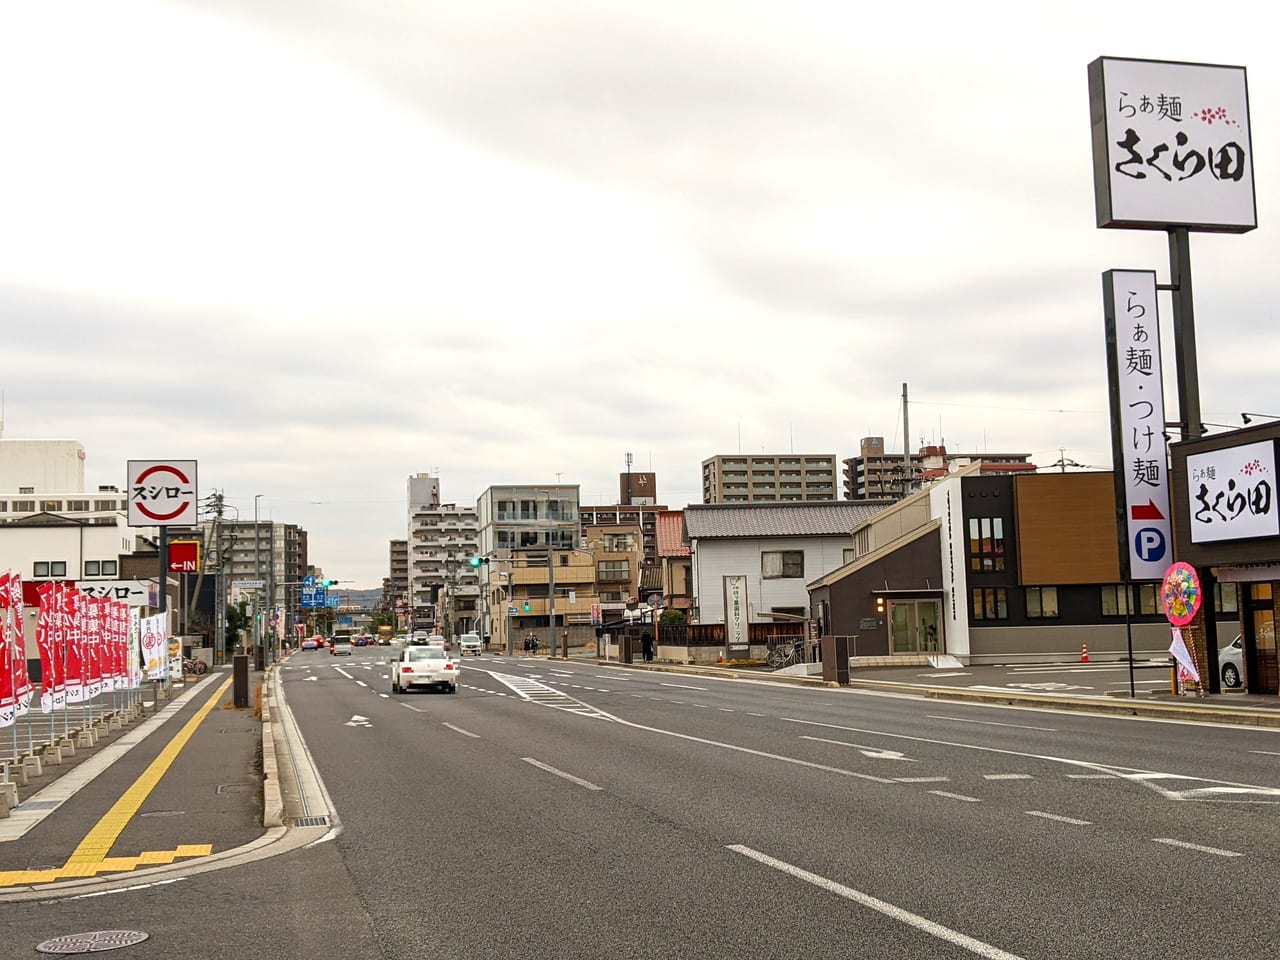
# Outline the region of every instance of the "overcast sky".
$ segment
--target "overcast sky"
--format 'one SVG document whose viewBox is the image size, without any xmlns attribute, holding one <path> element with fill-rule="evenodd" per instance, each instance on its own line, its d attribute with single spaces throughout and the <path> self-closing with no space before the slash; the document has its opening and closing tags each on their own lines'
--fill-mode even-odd
<svg viewBox="0 0 1280 960">
<path fill-rule="evenodd" d="M 260 492 L 263 515 L 308 529 L 311 558 L 331 576 L 375 587 L 387 573 L 387 540 L 405 535 L 406 477 L 438 471 L 444 500 L 470 504 L 490 483 L 580 483 L 584 503 L 614 503 L 625 454 L 658 473 L 659 499 L 675 508 L 700 499 L 700 461 L 717 453 L 855 453 L 861 436 L 884 435 L 890 452 L 902 451 L 901 383 L 909 383 L 911 445 L 944 441 L 950 450 L 1030 453 L 1036 463 L 1110 464 L 1100 272 L 1111 267 L 1168 269 L 1164 234 L 1095 229 L 1086 64 L 1102 54 L 1248 66 L 1259 229 L 1243 236 L 1195 235 L 1192 245 L 1203 420 L 1235 427 L 1241 411 L 1278 413 L 1274 308 L 1280 233 L 1274 228 L 1280 97 L 1273 38 L 1253 13 L 1197 4 L 895 4 L 832 2 L 483 2 L 50 0 L 5 4 L 0 15 L 0 374 L 6 438 L 78 438 L 87 448 L 86 482 L 123 484 L 127 459 L 198 459 L 202 495 L 218 487 L 246 518 Z M 1176 419 L 1171 359 L 1165 362 L 1170 419 Z"/>
</svg>

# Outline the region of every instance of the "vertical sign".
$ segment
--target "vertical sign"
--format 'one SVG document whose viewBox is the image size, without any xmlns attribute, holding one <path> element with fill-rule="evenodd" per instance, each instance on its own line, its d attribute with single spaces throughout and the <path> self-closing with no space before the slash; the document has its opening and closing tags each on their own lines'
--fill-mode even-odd
<svg viewBox="0 0 1280 960">
<path fill-rule="evenodd" d="M 1170 500 L 1155 271 L 1110 270 L 1103 274 L 1105 320 L 1113 457 L 1122 580 L 1161 580 L 1171 560 Z"/>
<path fill-rule="evenodd" d="M 1198 230 L 1243 233 L 1257 226 L 1246 70 L 1242 67 L 1103 57 L 1092 62 L 1088 69 L 1097 226 L 1101 227 L 1151 229 L 1182 227 Z"/>
<path fill-rule="evenodd" d="M 747 594 L 747 577 L 743 575 L 728 575 L 723 577 L 726 645 L 730 651 L 740 651 L 749 649 L 749 618 Z"/>
</svg>

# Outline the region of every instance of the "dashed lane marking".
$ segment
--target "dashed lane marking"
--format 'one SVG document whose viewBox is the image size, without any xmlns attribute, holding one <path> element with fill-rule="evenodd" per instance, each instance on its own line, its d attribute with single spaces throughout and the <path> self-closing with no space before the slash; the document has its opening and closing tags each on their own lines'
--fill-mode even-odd
<svg viewBox="0 0 1280 960">
<path fill-rule="evenodd" d="M 930 794 L 944 798 L 952 799 L 965 802 L 982 802 L 979 798 L 937 790 L 929 791 Z"/>
<path fill-rule="evenodd" d="M 1232 858 L 1244 856 L 1239 852 L 1205 846 L 1169 838 L 1152 838 L 1154 842 L 1208 854 Z"/>
<path fill-rule="evenodd" d="M 1026 815 L 1053 821 L 1082 826 L 1088 825 L 1092 825 L 1091 821 L 1062 816 L 1040 811 L 1026 811 Z"/>
</svg>

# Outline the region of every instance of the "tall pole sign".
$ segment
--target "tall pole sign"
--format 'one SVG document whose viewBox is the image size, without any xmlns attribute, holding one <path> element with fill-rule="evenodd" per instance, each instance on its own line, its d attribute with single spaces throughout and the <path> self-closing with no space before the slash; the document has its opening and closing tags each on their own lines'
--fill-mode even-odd
<svg viewBox="0 0 1280 960">
<path fill-rule="evenodd" d="M 127 464 L 128 526 L 158 526 L 160 531 L 158 547 L 160 592 L 159 609 L 163 614 L 167 609 L 168 553 L 167 533 L 169 526 L 196 525 L 198 521 L 197 460 L 143 461 L 129 460 Z"/>
<path fill-rule="evenodd" d="M 1104 273 L 1104 297 L 1113 458 L 1122 580 L 1161 580 L 1173 556 L 1161 357 L 1155 271 L 1109 271 Z"/>
</svg>

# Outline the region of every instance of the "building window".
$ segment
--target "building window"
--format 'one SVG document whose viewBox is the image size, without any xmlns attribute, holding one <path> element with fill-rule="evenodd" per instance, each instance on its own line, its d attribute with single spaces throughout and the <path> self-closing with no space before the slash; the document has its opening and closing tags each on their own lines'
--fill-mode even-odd
<svg viewBox="0 0 1280 960">
<path fill-rule="evenodd" d="M 1005 567 L 1004 548 L 1003 517 L 993 518 L 971 518 L 969 522 L 969 546 L 971 570 L 982 572 L 1004 571 Z"/>
<path fill-rule="evenodd" d="M 62 501 L 58 500 L 42 500 L 40 503 L 40 510 L 46 512 L 60 512 L 62 509 Z"/>
<path fill-rule="evenodd" d="M 629 561 L 622 560 L 620 561 L 601 561 L 598 566 L 598 581 L 603 582 L 611 582 L 628 581 L 630 577 Z"/>
<path fill-rule="evenodd" d="M 100 561 L 85 561 L 84 566 L 84 577 L 93 577 L 100 576 Z"/>
<path fill-rule="evenodd" d="M 13 503 L 13 512 L 35 512 L 35 501 L 31 500 L 15 500 Z"/>
<path fill-rule="evenodd" d="M 603 535 L 603 548 L 605 552 L 633 552 L 635 549 L 635 539 L 633 534 L 607 533 Z"/>
<path fill-rule="evenodd" d="M 988 620 L 1004 620 L 1008 618 L 1007 605 L 1007 591 L 1003 588 L 978 588 L 972 590 L 973 616 L 975 621 Z"/>
<path fill-rule="evenodd" d="M 17 492 L 21 495 L 33 495 L 35 491 L 34 487 L 26 486 L 20 486 Z"/>
<path fill-rule="evenodd" d="M 1125 616 L 1131 612 L 1130 597 L 1125 585 L 1113 585 L 1101 586 L 1101 611 L 1103 616 Z"/>
<path fill-rule="evenodd" d="M 770 551 L 761 553 L 761 574 L 764 579 L 793 578 L 799 578 L 804 576 L 804 551 Z"/>
<path fill-rule="evenodd" d="M 1215 611 L 1219 613 L 1238 613 L 1238 589 L 1236 583 L 1216 583 L 1214 597 Z"/>
<path fill-rule="evenodd" d="M 1026 615 L 1029 619 L 1048 618 L 1057 618 L 1059 614 L 1057 587 L 1027 587 L 1026 592 Z"/>
<path fill-rule="evenodd" d="M 66 575 L 66 565 L 65 561 L 38 561 L 33 563 L 33 578 L 64 578 Z"/>
<path fill-rule="evenodd" d="M 1154 583 L 1141 583 L 1136 585 L 1138 590 L 1138 612 L 1143 615 L 1155 615 L 1164 613 L 1162 600 L 1159 585 Z"/>
<path fill-rule="evenodd" d="M 117 576 L 117 561 L 111 560 L 113 561 L 101 561 L 101 576 Z"/>
<path fill-rule="evenodd" d="M 846 564 L 851 562 L 856 559 L 857 554 L 855 549 L 845 548 L 842 553 L 843 557 L 843 563 Z"/>
<path fill-rule="evenodd" d="M 67 510 L 70 512 L 89 512 L 89 500 L 69 500 L 67 503 Z"/>
<path fill-rule="evenodd" d="M 111 511 L 116 509 L 116 500 L 94 500 L 94 511 Z"/>
</svg>

